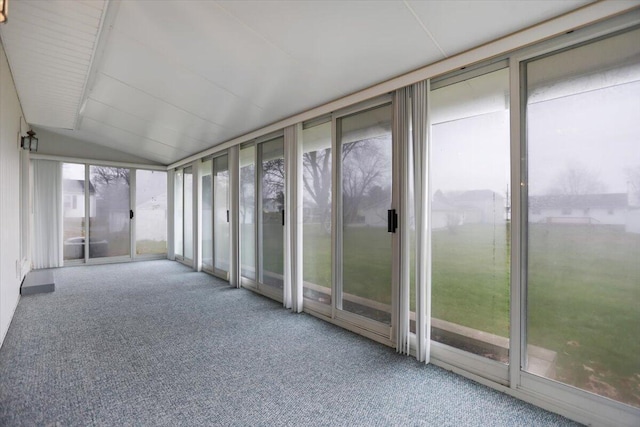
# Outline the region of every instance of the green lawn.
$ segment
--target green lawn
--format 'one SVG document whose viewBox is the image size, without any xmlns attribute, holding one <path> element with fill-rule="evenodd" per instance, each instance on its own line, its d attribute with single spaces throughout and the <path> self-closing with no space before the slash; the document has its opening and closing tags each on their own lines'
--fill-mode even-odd
<svg viewBox="0 0 640 427">
<path fill-rule="evenodd" d="M 530 227 L 528 315 L 528 343 L 558 352 L 557 379 L 640 407 L 640 257 L 640 235 L 625 232 L 620 228 L 602 226 L 536 225 Z M 432 313 L 434 317 L 506 337 L 509 332 L 509 231 L 506 225 L 499 226 L 467 225 L 454 228 L 433 231 Z M 371 228 L 352 228 L 345 233 L 344 254 L 345 291 L 390 304 L 390 265 L 391 241 L 388 233 L 377 233 Z M 329 288 L 331 281 L 330 237 L 318 226 L 304 226 L 304 280 Z"/>
</svg>

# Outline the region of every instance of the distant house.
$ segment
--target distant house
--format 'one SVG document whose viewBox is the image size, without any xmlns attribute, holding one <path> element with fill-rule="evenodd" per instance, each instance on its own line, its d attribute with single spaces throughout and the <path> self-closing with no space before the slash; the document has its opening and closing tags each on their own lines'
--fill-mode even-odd
<svg viewBox="0 0 640 427">
<path fill-rule="evenodd" d="M 454 192 L 444 193 L 438 190 L 434 193 L 431 206 L 432 216 L 431 220 L 432 229 L 437 229 L 468 224 L 492 224 L 506 221 L 507 213 L 505 199 L 503 196 L 491 190 L 485 189 L 483 190 L 475 190 L 460 192 Z"/>
<path fill-rule="evenodd" d="M 63 182 L 64 208 L 64 218 L 84 218 L 85 214 L 85 202 L 84 191 L 85 181 L 83 180 L 69 179 L 64 179 Z M 90 206 L 90 217 L 94 217 L 96 208 L 95 199 L 95 188 L 91 182 L 89 182 Z"/>
<path fill-rule="evenodd" d="M 557 195 L 529 196 L 529 222 L 560 224 L 589 224 L 612 225 L 627 225 L 628 197 L 627 193 L 609 193 L 607 194 Z"/>
</svg>

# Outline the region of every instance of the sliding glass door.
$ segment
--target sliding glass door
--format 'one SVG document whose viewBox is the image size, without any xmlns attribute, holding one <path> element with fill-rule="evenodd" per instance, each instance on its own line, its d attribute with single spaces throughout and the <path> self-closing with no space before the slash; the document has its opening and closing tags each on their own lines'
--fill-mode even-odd
<svg viewBox="0 0 640 427">
<path fill-rule="evenodd" d="M 391 131 L 392 117 L 391 103 L 337 119 L 339 175 L 339 211 L 341 226 L 339 232 L 339 278 L 336 308 L 344 313 L 350 313 L 382 325 L 387 325 L 387 333 L 392 317 L 393 254 L 392 233 L 398 228 L 395 212 L 391 211 L 394 179 L 392 135 Z M 348 320 L 358 322 L 357 318 L 349 317 Z"/>
<path fill-rule="evenodd" d="M 526 62 L 526 106 L 528 175 L 527 216 L 527 276 L 526 335 L 527 349 L 523 363 L 526 372 L 640 408 L 640 204 L 640 120 L 640 29 Z"/>
<path fill-rule="evenodd" d="M 281 294 L 284 278 L 284 185 L 284 140 L 282 136 L 274 139 L 258 144 L 259 180 L 260 191 L 258 200 L 259 204 L 258 256 L 259 262 L 259 283 L 277 291 Z"/>
<path fill-rule="evenodd" d="M 90 194 L 92 188 L 95 196 L 90 198 L 89 243 L 89 258 L 115 257 L 130 257 L 131 251 L 131 240 L 130 223 L 132 216 L 130 205 L 130 169 L 104 166 L 97 166 L 91 165 L 89 169 L 90 183 Z"/>
<path fill-rule="evenodd" d="M 63 168 L 63 256 L 65 262 L 75 260 L 85 261 L 85 236 L 86 234 L 85 223 L 86 212 L 85 207 L 85 164 L 80 164 L 64 163 Z M 95 198 L 95 191 L 90 191 L 91 198 Z"/>
<path fill-rule="evenodd" d="M 228 155 L 224 155 L 203 161 L 200 166 L 202 191 L 202 228 L 201 232 L 202 240 L 202 265 L 204 270 L 224 279 L 228 279 L 230 235 L 229 226 L 230 215 L 229 208 L 229 178 Z"/>
<path fill-rule="evenodd" d="M 435 341 L 506 364 L 509 360 L 510 296 L 510 187 L 509 68 L 495 69 L 495 65 L 488 69 L 481 69 L 432 83 L 430 95 L 431 141 L 431 205 L 430 217 L 431 230 L 432 300 L 431 338 Z"/>
<path fill-rule="evenodd" d="M 161 171 L 142 170 L 138 169 L 136 173 L 135 188 L 135 208 L 134 212 L 136 256 L 144 256 L 163 255 L 167 253 L 167 172 Z"/>
<path fill-rule="evenodd" d="M 230 219 L 229 200 L 229 178 L 228 155 L 223 155 L 213 159 L 213 245 L 213 261 L 215 273 L 228 280 L 229 262 L 230 232 L 229 223 Z"/>
</svg>

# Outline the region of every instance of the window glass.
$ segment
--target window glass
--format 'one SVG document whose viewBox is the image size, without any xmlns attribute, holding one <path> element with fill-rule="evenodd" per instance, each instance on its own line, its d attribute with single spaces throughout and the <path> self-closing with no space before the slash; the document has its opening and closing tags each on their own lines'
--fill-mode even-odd
<svg viewBox="0 0 640 427">
<path fill-rule="evenodd" d="M 135 211 L 136 227 L 136 252 L 138 255 L 147 254 L 166 254 L 167 250 L 167 173 L 162 171 L 136 170 L 136 207 Z"/>
<path fill-rule="evenodd" d="M 85 165 L 79 164 L 63 163 L 63 254 L 64 260 L 73 260 L 77 259 L 84 260 L 85 256 L 84 248 L 85 236 Z M 95 190 L 92 192 L 90 186 L 90 197 L 95 199 Z"/>
<path fill-rule="evenodd" d="M 527 361 L 525 369 L 530 372 L 640 408 L 640 261 L 640 70 L 640 29 L 531 61 L 527 65 L 527 156 L 528 160 Z"/>
<path fill-rule="evenodd" d="M 252 145 L 241 148 L 240 152 L 240 185 L 239 192 L 240 210 L 239 214 L 240 230 L 240 253 L 241 275 L 252 280 L 256 280 L 256 248 L 255 244 L 256 234 L 255 184 L 255 146 Z"/>
<path fill-rule="evenodd" d="M 283 285 L 284 263 L 284 230 L 283 223 L 285 195 L 284 190 L 284 139 L 280 137 L 270 141 L 259 144 L 261 164 L 261 215 L 260 258 L 261 265 L 260 274 L 260 283 L 282 289 Z"/>
<path fill-rule="evenodd" d="M 229 241 L 230 237 L 229 230 L 229 180 L 228 157 L 225 155 L 214 159 L 213 177 L 214 205 L 214 241 L 215 269 L 228 273 L 229 267 Z"/>
<path fill-rule="evenodd" d="M 331 121 L 304 129 L 302 133 L 303 170 L 303 286 L 305 298 L 331 305 L 331 196 L 332 175 L 331 162 Z"/>
<path fill-rule="evenodd" d="M 431 92 L 431 217 L 432 255 L 432 339 L 469 352 L 507 363 L 509 351 L 510 256 L 509 187 L 510 179 L 509 134 L 509 69 L 503 69 L 437 89 Z"/>
<path fill-rule="evenodd" d="M 212 271 L 213 267 L 213 223 L 212 210 L 213 206 L 212 172 L 212 160 L 208 160 L 201 163 L 201 170 L 202 182 L 201 180 L 202 190 L 202 265 L 204 270 Z"/>
<path fill-rule="evenodd" d="M 342 255 L 342 293 L 340 303 L 342 309 L 382 323 L 391 324 L 392 272 L 392 236 L 387 229 L 387 212 L 391 208 L 393 175 L 393 150 L 391 129 L 392 115 L 391 105 L 385 105 L 380 107 L 357 113 L 339 120 L 341 157 L 343 242 Z"/>
<path fill-rule="evenodd" d="M 194 205 L 193 200 L 193 171 L 192 167 L 184 168 L 184 212 L 183 216 L 184 226 L 184 248 L 183 250 L 184 258 L 191 260 L 193 257 L 193 209 Z"/>
<path fill-rule="evenodd" d="M 174 213 L 175 219 L 174 236 L 175 242 L 174 247 L 175 255 L 179 256 L 183 256 L 183 207 L 184 203 L 183 196 L 183 170 L 176 170 L 174 177 Z"/>
<path fill-rule="evenodd" d="M 131 249 L 130 218 L 130 169 L 92 165 L 89 167 L 90 179 L 89 191 L 90 195 L 89 238 L 89 257 L 94 258 L 130 255 Z"/>
</svg>

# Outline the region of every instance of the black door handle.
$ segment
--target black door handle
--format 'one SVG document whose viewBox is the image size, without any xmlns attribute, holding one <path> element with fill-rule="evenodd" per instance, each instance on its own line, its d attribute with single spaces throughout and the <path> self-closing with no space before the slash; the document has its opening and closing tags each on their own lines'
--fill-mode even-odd
<svg viewBox="0 0 640 427">
<path fill-rule="evenodd" d="M 130 210 L 130 219 L 133 219 L 134 218 L 134 214 L 133 210 Z"/>
<path fill-rule="evenodd" d="M 226 210 L 226 218 L 228 224 L 230 220 L 230 211 L 228 210 Z"/>
<path fill-rule="evenodd" d="M 393 233 L 395 233 L 398 227 L 398 216 L 395 209 L 392 209 L 388 210 L 388 232 Z"/>
<path fill-rule="evenodd" d="M 283 208 L 282 213 L 282 226 L 285 226 L 285 211 Z"/>
</svg>

